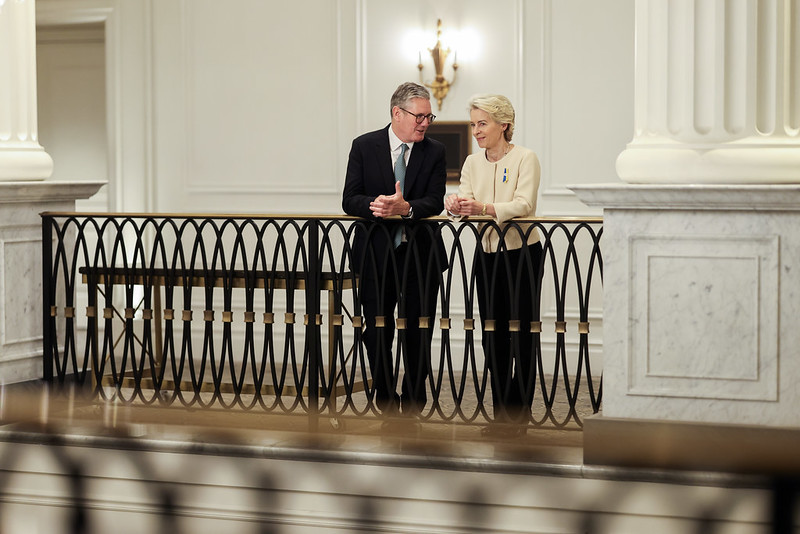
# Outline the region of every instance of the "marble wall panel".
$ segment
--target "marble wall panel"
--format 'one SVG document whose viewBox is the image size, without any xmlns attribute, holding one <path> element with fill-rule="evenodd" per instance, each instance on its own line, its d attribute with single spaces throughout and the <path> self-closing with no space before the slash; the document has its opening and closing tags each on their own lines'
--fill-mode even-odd
<svg viewBox="0 0 800 534">
<path fill-rule="evenodd" d="M 630 239 L 630 294 L 629 323 L 642 326 L 632 329 L 628 358 L 630 369 L 628 392 L 634 395 L 650 395 L 656 392 L 663 396 L 741 399 L 777 400 L 777 368 L 768 364 L 777 344 L 777 306 L 772 297 L 778 290 L 779 236 L 750 236 L 746 239 L 713 235 L 686 237 L 633 235 Z"/>
<path fill-rule="evenodd" d="M 3 294 L 3 305 L 0 311 L 0 320 L 2 324 L 0 342 L 6 350 L 14 345 L 40 343 L 42 338 L 41 317 L 37 317 L 32 321 L 33 316 L 42 308 L 36 304 L 41 297 L 41 238 L 39 234 L 29 238 L 13 238 L 0 234 L 0 258 L 2 258 Z"/>
</svg>

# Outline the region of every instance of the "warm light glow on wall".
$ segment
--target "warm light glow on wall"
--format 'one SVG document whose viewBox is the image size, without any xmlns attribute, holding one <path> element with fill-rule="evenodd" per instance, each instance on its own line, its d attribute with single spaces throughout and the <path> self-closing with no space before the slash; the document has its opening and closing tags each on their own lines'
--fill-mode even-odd
<svg viewBox="0 0 800 534">
<path fill-rule="evenodd" d="M 457 51 L 459 63 L 468 63 L 481 58 L 483 45 L 480 32 L 473 28 L 463 28 L 459 30 L 443 28 L 442 35 L 442 45 L 446 48 L 450 48 L 453 52 Z M 406 31 L 401 41 L 401 51 L 403 60 L 411 64 L 417 64 L 420 52 L 426 57 L 430 56 L 427 51 L 435 42 L 435 33 L 417 28 Z"/>
<path fill-rule="evenodd" d="M 456 31 L 452 31 L 448 33 L 443 31 L 442 41 L 444 46 L 448 46 L 453 50 L 457 50 L 459 63 L 466 63 L 473 62 L 481 57 L 482 43 L 480 33 L 473 28 L 466 28 Z"/>
<path fill-rule="evenodd" d="M 402 40 L 402 50 L 403 58 L 409 62 L 416 65 L 420 51 L 425 50 L 430 43 L 426 42 L 430 39 L 430 34 L 425 33 L 420 29 L 409 29 L 405 34 Z"/>
</svg>

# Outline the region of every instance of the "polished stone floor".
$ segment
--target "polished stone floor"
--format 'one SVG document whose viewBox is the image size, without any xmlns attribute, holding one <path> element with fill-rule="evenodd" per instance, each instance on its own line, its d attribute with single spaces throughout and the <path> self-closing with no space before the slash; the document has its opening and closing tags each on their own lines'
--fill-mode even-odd
<svg viewBox="0 0 800 534">
<path fill-rule="evenodd" d="M 719 465 L 712 471 L 676 468 L 680 462 L 671 465 L 662 458 L 649 458 L 640 466 L 628 465 L 617 458 L 609 462 L 586 462 L 587 445 L 584 441 L 586 434 L 578 424 L 563 429 L 552 426 L 529 427 L 524 435 L 512 438 L 482 435 L 482 425 L 459 422 L 390 420 L 371 414 L 334 418 L 322 414 L 312 419 L 307 415 L 272 414 L 262 411 L 234 409 L 169 407 L 84 398 L 67 388 L 64 394 L 57 394 L 37 383 L 4 386 L 0 395 L 0 441 L 10 442 L 166 452 L 188 454 L 367 464 L 452 470 L 690 484 L 757 487 L 765 482 L 750 471 Z M 695 430 L 680 428 L 671 437 L 660 435 L 679 449 L 678 460 L 696 456 L 698 448 L 685 446 L 680 437 L 691 439 Z M 626 450 L 623 436 L 605 436 L 603 448 L 612 451 Z M 603 420 L 593 418 L 589 405 L 585 402 L 575 409 L 592 425 Z M 662 456 L 669 446 L 662 443 L 652 451 Z"/>
<path fill-rule="evenodd" d="M 583 436 L 580 426 L 574 423 L 564 430 L 552 426 L 530 427 L 524 435 L 511 438 L 500 436 L 484 436 L 481 431 L 484 425 L 459 422 L 418 422 L 405 418 L 386 419 L 372 414 L 331 418 L 323 414 L 313 419 L 307 415 L 271 414 L 256 410 L 146 406 L 141 402 L 100 401 L 84 398 L 68 388 L 63 395 L 47 391 L 38 382 L 4 387 L 0 412 L 5 431 L 51 432 L 64 437 L 91 436 L 152 442 L 181 442 L 194 447 L 238 447 L 244 450 L 268 452 L 294 450 L 317 454 L 368 454 L 426 458 L 442 464 L 454 459 L 462 463 L 518 462 L 567 467 L 581 465 Z M 583 411 L 591 411 L 588 406 L 582 406 Z"/>
</svg>

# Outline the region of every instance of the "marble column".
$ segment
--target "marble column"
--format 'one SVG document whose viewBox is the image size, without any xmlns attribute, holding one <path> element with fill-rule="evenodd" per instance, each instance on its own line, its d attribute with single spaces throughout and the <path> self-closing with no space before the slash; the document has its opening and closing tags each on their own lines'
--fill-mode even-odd
<svg viewBox="0 0 800 534">
<path fill-rule="evenodd" d="M 13 180 L 42 180 L 52 175 L 53 161 L 38 142 L 36 80 L 35 1 L 31 0 L 0 0 L 0 181 Z"/>
<path fill-rule="evenodd" d="M 775 0 L 763 1 L 733 0 L 721 2 L 706 0 L 636 0 L 635 123 L 634 139 L 617 159 L 617 172 L 624 182 L 635 183 L 800 183 L 800 2 L 796 0 Z"/>
<path fill-rule="evenodd" d="M 800 330 L 796 327 L 800 304 L 800 0 L 747 1 L 673 0 L 636 0 L 635 137 L 618 158 L 617 171 L 624 183 L 573 187 L 581 201 L 604 209 L 604 233 L 601 244 L 604 260 L 604 382 L 603 419 L 799 428 Z"/>
<path fill-rule="evenodd" d="M 42 238 L 40 213 L 47 211 L 74 211 L 76 200 L 90 198 L 106 182 L 70 182 L 46 180 L 52 173 L 53 161 L 38 142 L 35 40 L 35 0 L 0 0 L 0 384 L 40 379 L 42 375 Z"/>
</svg>

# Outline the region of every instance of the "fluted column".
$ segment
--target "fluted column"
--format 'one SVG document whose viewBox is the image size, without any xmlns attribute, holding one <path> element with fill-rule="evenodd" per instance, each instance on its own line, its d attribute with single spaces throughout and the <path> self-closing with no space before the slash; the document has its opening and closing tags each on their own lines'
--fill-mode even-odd
<svg viewBox="0 0 800 534">
<path fill-rule="evenodd" d="M 636 0 L 635 131 L 633 140 L 617 159 L 617 171 L 623 181 L 634 183 L 800 183 L 800 0 Z"/>
<path fill-rule="evenodd" d="M 35 0 L 0 0 L 0 181 L 39 180 L 50 177 L 53 167 L 52 159 L 38 143 L 36 77 L 35 20 Z"/>
</svg>

